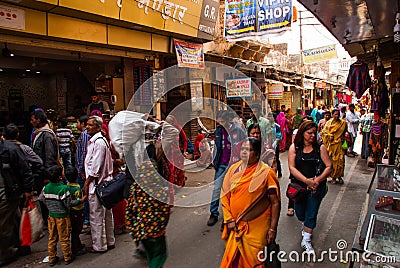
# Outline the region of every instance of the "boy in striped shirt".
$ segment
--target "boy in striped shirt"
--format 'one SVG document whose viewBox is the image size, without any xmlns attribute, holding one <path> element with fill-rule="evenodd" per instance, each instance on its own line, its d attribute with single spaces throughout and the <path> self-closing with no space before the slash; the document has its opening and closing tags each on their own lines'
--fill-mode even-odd
<svg viewBox="0 0 400 268">
<path fill-rule="evenodd" d="M 59 120 L 60 127 L 56 130 L 56 136 L 58 140 L 59 144 L 59 152 L 62 159 L 63 164 L 64 168 L 68 168 L 72 166 L 71 157 L 71 147 L 74 137 L 72 133 L 71 129 L 67 128 L 67 121 L 64 117 Z"/>
</svg>

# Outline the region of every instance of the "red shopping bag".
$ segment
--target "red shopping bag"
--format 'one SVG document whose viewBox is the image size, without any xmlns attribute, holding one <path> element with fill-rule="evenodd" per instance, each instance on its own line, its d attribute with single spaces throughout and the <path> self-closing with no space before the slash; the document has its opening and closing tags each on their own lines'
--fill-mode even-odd
<svg viewBox="0 0 400 268">
<path fill-rule="evenodd" d="M 25 201 L 25 205 L 22 211 L 22 215 L 20 225 L 20 232 L 21 246 L 30 246 L 34 242 L 38 240 L 43 237 L 43 221 L 41 215 L 39 211 L 31 200 Z"/>
</svg>

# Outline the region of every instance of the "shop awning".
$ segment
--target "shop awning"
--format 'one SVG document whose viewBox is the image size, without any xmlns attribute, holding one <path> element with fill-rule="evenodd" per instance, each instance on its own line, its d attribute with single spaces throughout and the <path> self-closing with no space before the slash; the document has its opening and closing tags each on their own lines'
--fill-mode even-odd
<svg viewBox="0 0 400 268">
<path fill-rule="evenodd" d="M 337 0 L 333 1 L 323 0 L 300 0 L 298 1 L 317 17 L 320 21 L 336 38 L 341 43 L 351 56 L 360 56 L 367 62 L 375 62 L 375 54 L 378 49 L 382 60 L 387 62 L 394 60 L 393 55 L 398 53 L 399 44 L 393 42 L 393 28 L 395 24 L 395 20 L 396 12 L 400 10 L 399 1 L 389 0 Z"/>
</svg>

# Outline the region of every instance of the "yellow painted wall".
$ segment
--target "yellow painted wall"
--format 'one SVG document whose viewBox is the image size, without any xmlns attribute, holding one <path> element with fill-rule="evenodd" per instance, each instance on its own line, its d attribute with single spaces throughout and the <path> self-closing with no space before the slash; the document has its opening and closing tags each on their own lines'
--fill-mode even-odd
<svg viewBox="0 0 400 268">
<path fill-rule="evenodd" d="M 65 39 L 77 40 L 95 43 L 112 45 L 130 48 L 134 48 L 159 52 L 169 53 L 170 40 L 168 36 L 153 34 L 130 29 L 93 22 L 44 12 L 31 9 L 18 7 L 10 5 L 25 11 L 26 30 L 10 29 L 15 31 Z M 152 21 L 154 27 L 162 28 L 164 20 L 159 13 L 156 20 Z M 183 28 L 187 27 L 176 21 L 173 27 L 178 27 L 174 32 L 180 32 L 178 28 Z M 148 16 L 143 12 L 136 12 L 139 18 L 142 16 L 148 20 L 153 16 Z M 53 3 L 53 0 L 40 0 L 40 2 Z M 71 0 L 70 6 L 77 5 L 77 1 Z M 124 2 L 125 6 L 134 5 L 135 5 L 131 2 Z M 116 6 L 115 1 L 105 1 L 105 3 L 111 3 Z M 70 1 L 61 0 L 66 6 L 66 2 Z M 172 19 L 166 20 L 172 23 Z M 88 6 L 87 12 L 90 11 Z"/>
<path fill-rule="evenodd" d="M 44 35 L 46 34 L 46 14 L 43 12 L 33 10 L 29 9 L 24 9 L 25 11 L 25 30 L 16 30 L 18 31 L 35 34 Z"/>
<path fill-rule="evenodd" d="M 120 9 L 116 3 L 116 0 L 109 1 L 105 0 L 103 4 L 100 0 L 59 0 L 59 6 L 61 6 L 94 14 L 106 17 L 117 19 L 119 19 L 119 13 Z"/>
<path fill-rule="evenodd" d="M 137 48 L 147 50 L 151 50 L 151 34 L 132 30 L 127 29 L 113 26 L 108 26 L 108 44 L 133 48 Z"/>
<path fill-rule="evenodd" d="M 69 39 L 98 43 L 107 44 L 106 31 L 106 25 L 67 17 L 53 14 L 48 14 L 48 35 L 50 36 Z"/>
<path fill-rule="evenodd" d="M 38 2 L 42 2 L 54 5 L 58 5 L 58 0 L 35 0 Z"/>
<path fill-rule="evenodd" d="M 152 37 L 152 50 L 155 51 L 167 53 L 169 52 L 169 38 L 166 36 L 157 35 L 153 34 Z"/>
</svg>

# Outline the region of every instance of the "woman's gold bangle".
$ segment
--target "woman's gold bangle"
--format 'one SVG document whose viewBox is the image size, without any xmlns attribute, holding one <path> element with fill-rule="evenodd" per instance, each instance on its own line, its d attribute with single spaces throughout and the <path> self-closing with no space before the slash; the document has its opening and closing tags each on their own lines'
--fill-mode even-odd
<svg viewBox="0 0 400 268">
<path fill-rule="evenodd" d="M 277 232 L 277 231 L 271 228 L 268 230 L 271 231 L 275 233 Z"/>
</svg>

